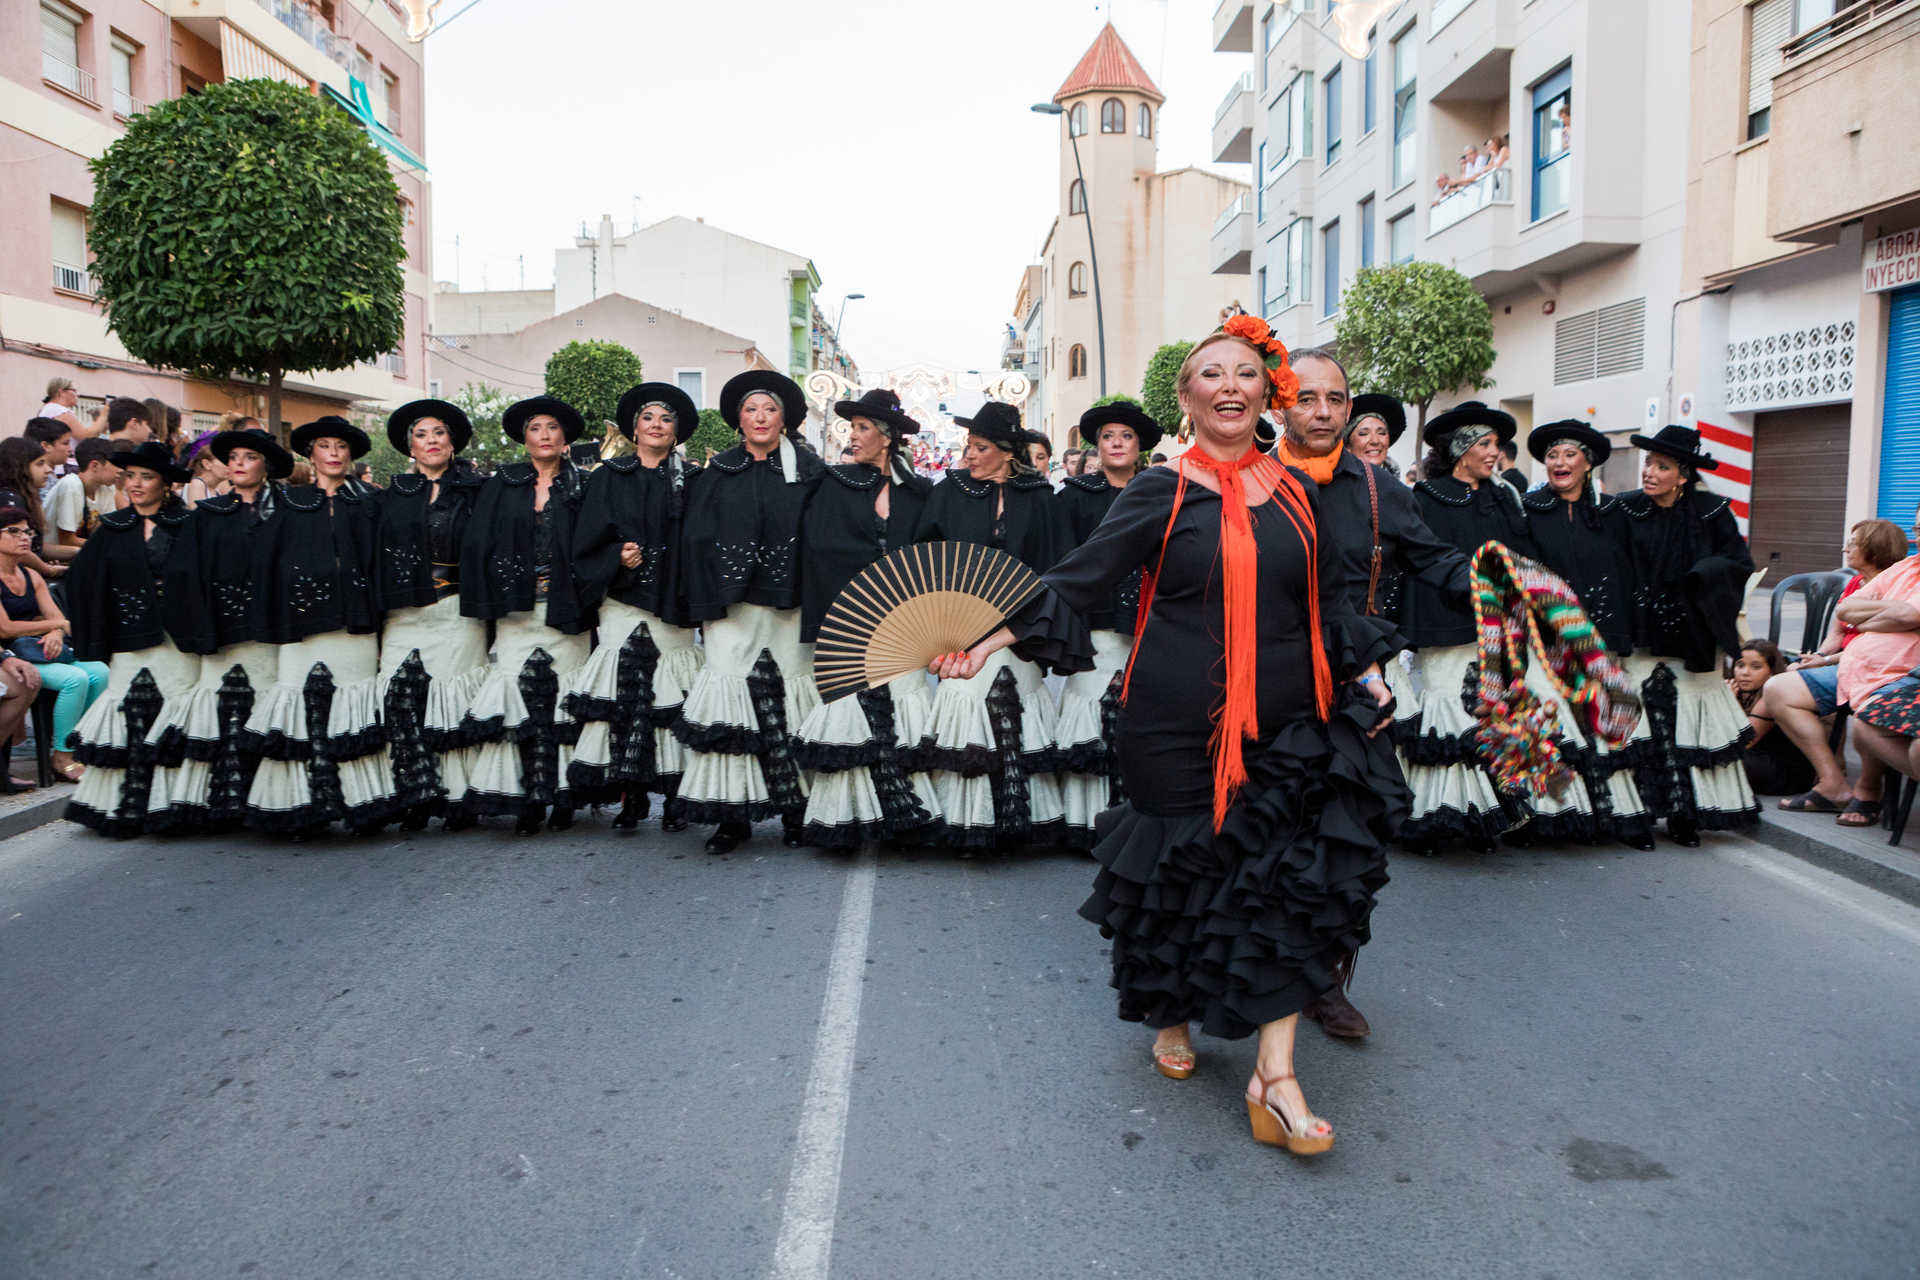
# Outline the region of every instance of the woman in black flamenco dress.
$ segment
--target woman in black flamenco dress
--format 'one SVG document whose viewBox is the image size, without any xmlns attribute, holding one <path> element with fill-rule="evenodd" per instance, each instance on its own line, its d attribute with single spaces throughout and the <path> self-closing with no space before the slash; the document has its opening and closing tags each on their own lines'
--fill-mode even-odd
<svg viewBox="0 0 1920 1280">
<path fill-rule="evenodd" d="M 1367 941 L 1374 894 L 1387 882 L 1385 845 L 1410 801 L 1384 734 L 1389 699 L 1376 664 L 1390 652 L 1390 633 L 1378 621 L 1354 615 L 1344 596 L 1336 549 L 1316 535 L 1313 484 L 1256 450 L 1252 432 L 1262 406 L 1290 402 L 1294 378 L 1263 324 L 1247 336 L 1219 334 L 1194 350 L 1180 372 L 1180 400 L 1196 431 L 1196 446 L 1177 463 L 1151 468 L 1126 488 L 1094 534 L 1043 577 L 1047 589 L 974 650 L 933 664 L 937 675 L 968 676 L 1006 645 L 1061 672 L 1088 669 L 1094 651 L 1083 615 L 1137 568 L 1152 574 L 1147 618 L 1137 638 L 1115 739 L 1127 801 L 1103 815 L 1093 855 L 1103 866 L 1080 913 L 1110 938 L 1120 1018 L 1155 1027 L 1154 1061 L 1163 1075 L 1182 1080 L 1195 1069 L 1188 1024 L 1227 1039 L 1259 1033 L 1258 1062 L 1246 1096 L 1256 1138 L 1307 1155 L 1332 1146 L 1332 1127 L 1310 1113 L 1293 1073 L 1293 1038 L 1300 1010 L 1335 984 L 1346 955 Z"/>
</svg>

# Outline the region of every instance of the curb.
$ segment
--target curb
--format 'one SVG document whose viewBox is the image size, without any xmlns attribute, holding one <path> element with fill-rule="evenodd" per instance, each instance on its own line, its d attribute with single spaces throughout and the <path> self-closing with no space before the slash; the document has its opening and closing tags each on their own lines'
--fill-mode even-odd
<svg viewBox="0 0 1920 1280">
<path fill-rule="evenodd" d="M 1764 809 L 1759 824 L 1745 829 L 1739 834 L 1850 880 L 1920 907 L 1920 856 L 1904 847 L 1885 844 L 1886 832 L 1878 826 L 1866 829 L 1871 834 L 1860 836 L 1837 834 L 1830 838 L 1804 829 L 1800 825 L 1783 820 L 1787 815 Z"/>
<path fill-rule="evenodd" d="M 62 819 L 73 790 L 69 785 L 46 789 L 54 793 L 0 812 L 0 839 L 6 839 Z"/>
</svg>

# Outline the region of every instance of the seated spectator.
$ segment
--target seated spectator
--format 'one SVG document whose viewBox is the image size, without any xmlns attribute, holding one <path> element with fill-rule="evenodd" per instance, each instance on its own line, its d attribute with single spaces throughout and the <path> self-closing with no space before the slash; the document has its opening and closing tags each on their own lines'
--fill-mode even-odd
<svg viewBox="0 0 1920 1280">
<path fill-rule="evenodd" d="M 77 782 L 85 773 L 66 748 L 70 735 L 85 711 L 107 688 L 108 669 L 105 663 L 72 661 L 66 637 L 71 625 L 52 600 L 44 578 L 23 563 L 33 534 L 27 511 L 17 506 L 0 506 L 0 636 L 16 656 L 33 663 L 43 686 L 56 692 L 53 720 L 52 759 L 56 773 L 68 782 Z"/>
<path fill-rule="evenodd" d="M 74 433 L 64 420 L 40 417 L 28 421 L 23 432 L 24 437 L 42 444 L 49 466 L 49 475 L 40 492 L 43 507 L 50 502 L 52 488 L 60 478 L 74 469 L 70 464 L 75 438 Z"/>
<path fill-rule="evenodd" d="M 1840 658 L 1861 633 L 1837 614 L 1820 648 L 1794 662 L 1783 679 L 1769 683 L 1760 713 L 1791 739 L 1815 770 L 1809 789 L 1781 800 L 1780 809 L 1801 812 L 1835 812 L 1840 826 L 1872 826 L 1880 817 L 1883 769 L 1880 759 L 1863 754 L 1859 779 L 1850 785 L 1844 768 L 1829 745 L 1828 719 L 1843 702 L 1839 694 Z M 1850 531 L 1843 550 L 1844 563 L 1858 575 L 1846 587 L 1841 598 L 1843 604 L 1907 554 L 1906 536 L 1890 520 L 1859 521 Z"/>
<path fill-rule="evenodd" d="M 1505 167 L 1510 159 L 1509 135 L 1504 134 L 1489 138 L 1487 145 L 1488 162 L 1485 167 L 1489 171 Z"/>
<path fill-rule="evenodd" d="M 1786 672 L 1786 662 L 1777 646 L 1768 640 L 1757 638 L 1746 640 L 1733 664 L 1729 686 L 1748 719 L 1754 734 L 1741 759 L 1754 792 L 1764 795 L 1793 795 L 1811 787 L 1814 775 L 1812 765 L 1787 735 L 1773 731 L 1774 723 L 1761 709 L 1763 692 L 1772 679 Z"/>
<path fill-rule="evenodd" d="M 45 577 L 56 578 L 65 573 L 65 566 L 51 563 L 45 556 L 48 549 L 43 538 L 46 524 L 39 494 L 49 468 L 41 445 L 22 437 L 0 440 L 0 506 L 17 507 L 26 513 L 32 538 L 22 558 L 24 562 Z"/>
<path fill-rule="evenodd" d="M 45 514 L 55 534 L 55 544 L 48 549 L 54 559 L 70 559 L 92 531 L 99 518 L 115 511 L 120 470 L 111 460 L 116 446 L 107 439 L 82 440 L 75 456 L 79 468 L 55 482 Z"/>
<path fill-rule="evenodd" d="M 1910 556 L 1893 565 L 1839 604 L 1836 617 L 1859 632 L 1843 651 L 1838 666 L 1838 697 L 1853 710 L 1853 742 L 1864 758 L 1870 754 L 1907 777 L 1920 776 L 1920 672 L 1920 556 Z"/>
<path fill-rule="evenodd" d="M 0 657 L 0 749 L 9 748 L 22 735 L 22 727 L 42 687 L 39 677 L 33 665 L 9 654 Z M 34 782 L 13 777 L 8 772 L 0 771 L 0 795 L 15 794 L 36 788 Z"/>
</svg>

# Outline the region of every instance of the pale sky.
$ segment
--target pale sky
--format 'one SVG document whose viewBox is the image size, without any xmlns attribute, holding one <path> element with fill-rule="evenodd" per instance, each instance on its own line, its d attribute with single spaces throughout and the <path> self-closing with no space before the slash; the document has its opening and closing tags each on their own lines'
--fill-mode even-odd
<svg viewBox="0 0 1920 1280">
<path fill-rule="evenodd" d="M 711 0 L 689 4 L 641 0 L 485 0 L 427 40 L 427 159 L 432 172 L 434 278 L 455 278 L 466 288 L 518 288 L 523 254 L 526 288 L 550 286 L 554 251 L 606 212 L 621 231 L 681 214 L 811 257 L 823 280 L 818 301 L 831 322 L 845 293 L 865 293 L 846 310 L 845 343 L 865 371 L 922 361 L 965 369 L 998 367 L 999 341 L 1024 265 L 1034 260 L 1054 211 L 1060 122 L 1027 109 L 1051 98 L 1108 16 L 1168 99 L 1160 124 L 1160 168 L 1206 163 L 1214 110 L 1248 60 L 1211 51 L 1212 0 L 977 0 L 939 6 L 900 0 Z M 1197 270 L 1205 270 L 1205 241 L 1192 245 Z M 465 0 L 444 0 L 441 16 L 458 13 Z M 1245 178 L 1245 165 L 1219 170 Z"/>
</svg>

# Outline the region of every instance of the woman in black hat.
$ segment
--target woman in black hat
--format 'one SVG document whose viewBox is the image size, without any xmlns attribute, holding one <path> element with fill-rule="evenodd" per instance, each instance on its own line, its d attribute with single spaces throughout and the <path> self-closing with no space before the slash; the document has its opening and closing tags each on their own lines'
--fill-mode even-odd
<svg viewBox="0 0 1920 1280">
<path fill-rule="evenodd" d="M 1352 397 L 1345 444 L 1362 460 L 1380 466 L 1390 466 L 1389 450 L 1406 431 L 1405 408 L 1396 397 L 1377 393 L 1365 393 Z"/>
<path fill-rule="evenodd" d="M 795 732 L 795 755 L 809 782 L 804 829 L 807 843 L 826 848 L 853 848 L 868 840 L 892 840 L 927 833 L 941 816 L 930 778 L 908 767 L 930 720 L 931 700 L 926 673 L 915 670 L 884 686 L 817 706 Z M 838 402 L 834 410 L 848 422 L 853 462 L 830 467 L 803 515 L 801 543 L 807 568 L 802 587 L 801 640 L 811 645 L 834 598 L 863 568 L 911 540 L 932 484 L 913 473 L 906 457 L 907 443 L 920 429 L 893 391 L 875 388 L 856 400 Z"/>
<path fill-rule="evenodd" d="M 536 833 L 551 807 L 551 826 L 560 830 L 572 825 L 572 810 L 564 794 L 567 758 L 562 742 L 561 687 L 589 656 L 593 611 L 581 607 L 573 572 L 574 525 L 584 481 L 571 460 L 569 446 L 584 432 L 584 420 L 577 410 L 554 397 L 536 396 L 513 404 L 502 417 L 503 432 L 526 449 L 526 461 L 503 464 L 481 488 L 461 551 L 460 599 L 463 616 L 493 623 L 492 667 L 462 726 L 470 748 L 468 787 L 460 805 L 463 817 L 515 814 L 520 834 Z"/>
<path fill-rule="evenodd" d="M 412 470 L 394 475 L 376 504 L 374 580 L 378 607 L 384 614 L 378 688 L 386 748 L 383 760 L 403 830 L 415 831 L 465 797 L 468 759 L 462 725 L 489 670 L 487 624 L 460 614 L 460 550 L 482 480 L 458 459 L 474 433 L 467 415 L 452 403 L 428 398 L 403 405 L 388 418 L 386 435 L 395 449 L 412 459 Z"/>
<path fill-rule="evenodd" d="M 779 815 L 788 847 L 801 846 L 806 786 L 793 752 L 793 733 L 818 703 L 809 650 L 802 644 L 800 607 L 805 574 L 798 546 L 802 514 L 826 468 L 815 452 L 796 447 L 792 437 L 805 422 L 805 399 L 797 383 L 775 371 L 755 370 L 735 375 L 721 390 L 720 409 L 725 421 L 742 435 L 742 443 L 712 456 L 689 490 L 681 549 L 689 617 L 702 626 L 706 657 L 674 729 L 689 753 L 680 789 L 681 813 L 688 821 L 716 823 L 706 851 L 723 855 L 750 837 L 752 823 Z"/>
<path fill-rule="evenodd" d="M 670 731 L 701 665 L 700 650 L 688 620 L 676 568 L 687 485 L 698 470 L 677 452 L 697 427 L 698 411 L 689 396 L 672 384 L 649 382 L 630 389 L 619 400 L 615 423 L 635 447 L 633 456 L 608 458 L 587 479 L 574 534 L 574 570 L 583 609 L 598 612 L 598 646 L 570 683 L 563 706 L 580 728 L 566 780 L 574 806 L 625 796 L 614 828 L 631 829 L 649 812 L 649 791 L 665 796 L 662 830 L 677 831 L 688 825 L 678 814 L 677 789 L 685 767 L 684 749 Z"/>
<path fill-rule="evenodd" d="M 1481 764 L 1474 723 L 1462 696 L 1476 658 L 1476 621 L 1470 605 L 1462 605 L 1432 585 L 1416 579 L 1404 585 L 1399 628 L 1416 653 L 1414 664 L 1419 719 L 1395 727 L 1414 797 L 1412 815 L 1400 834 L 1403 843 L 1425 853 L 1460 837 L 1475 851 L 1491 851 L 1494 839 L 1526 814 L 1521 799 L 1499 797 Z M 1512 416 L 1472 400 L 1437 416 L 1422 433 L 1431 448 L 1415 496 L 1423 518 L 1434 534 L 1470 557 L 1488 540 L 1497 540 L 1523 556 L 1534 553 L 1515 493 L 1497 478 L 1500 441 L 1513 439 L 1518 429 Z"/>
<path fill-rule="evenodd" d="M 282 512 L 273 529 L 265 579 L 264 638 L 280 645 L 278 680 L 255 704 L 241 749 L 262 758 L 247 799 L 247 822 L 255 829 L 303 838 L 340 819 L 359 834 L 378 829 L 388 818 L 393 796 L 390 774 L 382 767 L 378 676 L 381 609 L 374 583 L 374 513 L 371 493 L 351 477 L 352 463 L 371 449 L 367 434 L 343 418 L 329 415 L 295 429 L 290 440 L 294 454 L 309 459 L 315 483 L 290 486 L 280 494 Z"/>
<path fill-rule="evenodd" d="M 279 485 L 292 471 L 293 455 L 258 427 L 217 433 L 208 448 L 228 468 L 229 492 L 199 502 L 171 547 L 164 575 L 161 619 L 181 651 L 203 655 L 198 681 L 188 696 L 171 702 L 148 736 L 158 758 L 150 798 L 150 830 L 229 830 L 242 822 L 258 757 L 242 749 L 241 737 L 255 703 L 277 680 L 279 647 L 267 634 L 272 535 L 283 504 Z"/>
<path fill-rule="evenodd" d="M 1142 581 L 1141 571 L 1129 573 L 1086 617 L 1094 648 L 1092 669 L 1068 676 L 1061 698 L 1054 741 L 1068 842 L 1083 849 L 1092 847 L 1098 814 L 1125 799 L 1113 743 L 1119 707 L 1119 682 L 1132 648 Z M 1068 476 L 1052 500 L 1062 555 L 1085 542 L 1100 524 L 1123 489 L 1137 476 L 1163 434 L 1158 423 L 1135 404 L 1118 402 L 1089 409 L 1077 423 L 1081 438 L 1091 441 L 1097 463 L 1078 476 Z"/>
<path fill-rule="evenodd" d="M 943 840 L 954 848 L 1007 851 L 1060 838 L 1066 812 L 1054 770 L 1058 713 L 1039 666 L 1007 649 L 993 655 L 980 679 L 942 681 L 934 694 L 932 720 L 919 757 L 933 779 L 944 820 Z M 915 540 L 972 542 L 1003 550 L 1041 573 L 1051 568 L 1061 554 L 1061 534 L 1052 507 L 1051 484 L 1031 469 L 1016 407 L 989 400 L 969 419 L 954 419 L 968 433 L 962 470 L 953 470 L 931 491 Z"/>
<path fill-rule="evenodd" d="M 1533 429 L 1527 440 L 1528 451 L 1542 464 L 1547 483 L 1525 495 L 1522 502 L 1530 535 L 1542 563 L 1569 584 L 1608 649 L 1623 662 L 1632 652 L 1631 604 L 1633 581 L 1625 511 L 1616 498 L 1598 493 L 1593 472 L 1608 460 L 1612 446 L 1607 437 L 1580 419 L 1567 419 Z M 1652 848 L 1652 821 L 1634 783 L 1630 765 L 1652 742 L 1643 716 L 1627 748 L 1612 750 L 1596 735 L 1590 735 L 1547 682 L 1538 662 L 1528 669 L 1529 684 L 1542 701 L 1560 704 L 1560 747 L 1578 775 L 1587 803 L 1578 810 L 1588 829 L 1580 831 L 1580 819 L 1566 816 L 1552 832 L 1552 820 L 1542 816 L 1543 832 L 1592 840 L 1614 838 L 1640 850 Z"/>
<path fill-rule="evenodd" d="M 161 621 L 161 589 L 170 548 L 189 514 L 172 489 L 191 477 L 159 442 L 152 441 L 112 454 L 111 462 L 122 469 L 128 506 L 101 517 L 99 528 L 84 542 L 65 579 L 68 614 L 74 626 L 72 642 L 77 659 L 109 662 L 107 693 L 91 705 L 76 727 L 73 755 L 86 769 L 65 814 L 67 818 L 121 839 L 144 831 L 154 762 L 143 744 L 169 702 L 186 697 L 198 678 L 200 659 L 180 651 L 167 636 Z"/>
<path fill-rule="evenodd" d="M 1651 437 L 1634 434 L 1631 442 L 1646 451 L 1640 492 L 1623 496 L 1633 577 L 1632 630 L 1635 652 L 1627 671 L 1640 687 L 1655 749 L 1636 770 L 1636 781 L 1652 815 L 1666 818 L 1668 835 L 1683 846 L 1697 847 L 1700 831 L 1732 828 L 1758 820 L 1758 807 L 1741 762 L 1749 727 L 1736 699 L 1720 675 L 1722 658 L 1741 649 L 1737 621 L 1754 563 L 1727 499 L 1707 491 L 1700 474 L 1719 465 L 1700 449 L 1698 431 L 1670 424 Z"/>
</svg>

